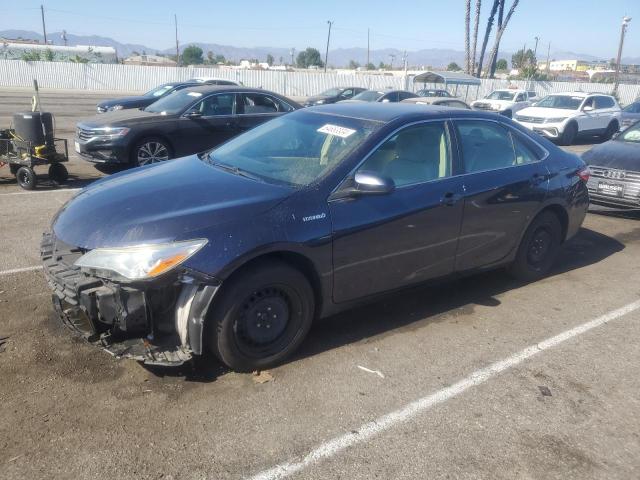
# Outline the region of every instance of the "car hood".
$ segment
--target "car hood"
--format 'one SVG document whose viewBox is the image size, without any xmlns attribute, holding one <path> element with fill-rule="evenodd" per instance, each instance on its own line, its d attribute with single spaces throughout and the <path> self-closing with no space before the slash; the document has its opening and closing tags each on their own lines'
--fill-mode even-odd
<svg viewBox="0 0 640 480">
<path fill-rule="evenodd" d="M 120 110 L 107 112 L 83 120 L 79 122 L 79 125 L 85 126 L 90 128 L 94 128 L 112 126 L 126 126 L 131 122 L 142 123 L 156 121 L 167 118 L 173 118 L 173 116 L 167 115 L 163 115 L 159 113 L 149 112 L 137 109 L 124 109 Z"/>
<path fill-rule="evenodd" d="M 100 103 L 97 106 L 107 108 L 117 105 L 121 105 L 126 108 L 131 108 L 136 106 L 140 106 L 147 105 L 158 99 L 142 96 L 130 96 L 121 98 L 107 100 Z"/>
<path fill-rule="evenodd" d="M 512 106 L 515 102 L 508 100 L 499 100 L 481 99 L 483 100 L 478 100 L 473 102 L 472 105 L 483 104 L 497 105 L 500 108 L 506 108 Z"/>
<path fill-rule="evenodd" d="M 615 140 L 612 140 L 596 146 L 583 154 L 582 157 L 586 164 L 630 171 L 640 172 L 640 144 Z"/>
<path fill-rule="evenodd" d="M 521 110 L 516 114 L 519 116 L 526 116 L 548 118 L 555 118 L 575 116 L 578 112 L 577 110 L 565 109 L 550 108 L 542 107 L 528 107 Z"/>
<path fill-rule="evenodd" d="M 287 187 L 265 183 L 230 173 L 201 161 L 198 155 L 179 159 L 130 170 L 98 181 L 83 190 L 60 210 L 54 219 L 52 226 L 56 236 L 68 244 L 87 249 L 126 246 L 137 244 L 168 242 L 193 238 L 194 233 L 235 220 L 245 221 L 271 208 L 295 191 Z"/>
</svg>

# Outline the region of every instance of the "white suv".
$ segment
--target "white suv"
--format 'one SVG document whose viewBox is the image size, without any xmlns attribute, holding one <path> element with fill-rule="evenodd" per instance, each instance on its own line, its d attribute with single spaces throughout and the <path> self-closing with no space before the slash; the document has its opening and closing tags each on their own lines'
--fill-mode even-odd
<svg viewBox="0 0 640 480">
<path fill-rule="evenodd" d="M 472 109 L 477 110 L 490 111 L 498 113 L 511 118 L 515 112 L 519 111 L 531 105 L 536 95 L 535 91 L 531 91 L 516 89 L 501 89 L 493 91 L 483 99 L 475 101 L 471 104 Z"/>
<path fill-rule="evenodd" d="M 603 94 L 579 92 L 568 92 L 549 95 L 530 107 L 522 110 L 515 115 L 515 120 L 525 127 L 551 139 L 557 140 L 564 145 L 570 145 L 578 136 L 589 135 L 600 135 L 606 140 L 610 139 L 619 129 L 619 121 L 621 109 L 613 96 Z"/>
</svg>

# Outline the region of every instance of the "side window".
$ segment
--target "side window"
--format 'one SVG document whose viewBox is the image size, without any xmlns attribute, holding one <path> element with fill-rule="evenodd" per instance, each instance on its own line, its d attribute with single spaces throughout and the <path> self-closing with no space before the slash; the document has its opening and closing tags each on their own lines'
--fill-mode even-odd
<svg viewBox="0 0 640 480">
<path fill-rule="evenodd" d="M 518 94 L 515 100 L 517 102 L 521 102 L 525 101 L 525 94 L 523 93 L 519 93 L 521 94 Z"/>
<path fill-rule="evenodd" d="M 460 101 L 453 100 L 449 100 L 447 103 L 448 106 L 455 108 L 461 108 L 466 109 L 468 108 L 466 104 Z"/>
<path fill-rule="evenodd" d="M 510 134 L 505 128 L 494 122 L 486 121 L 460 121 L 456 122 L 465 169 L 467 173 L 505 168 L 516 164 L 516 158 Z"/>
<path fill-rule="evenodd" d="M 595 109 L 595 97 L 590 97 L 586 99 L 582 107 L 584 110 L 584 107 L 590 107 Z"/>
<path fill-rule="evenodd" d="M 408 98 L 412 98 L 415 96 L 409 92 L 400 92 L 399 95 L 399 101 L 401 101 Z"/>
<path fill-rule="evenodd" d="M 252 93 L 244 93 L 243 98 L 244 114 L 266 114 L 275 113 L 283 111 L 289 111 L 290 107 L 286 109 L 285 105 L 276 99 L 268 95 Z"/>
<path fill-rule="evenodd" d="M 424 124 L 408 127 L 391 137 L 372 154 L 359 169 L 377 173 L 382 176 L 391 178 L 398 187 L 440 179 L 451 175 L 451 164 L 449 142 L 444 122 L 431 122 Z"/>
<path fill-rule="evenodd" d="M 353 95 L 353 90 L 351 89 L 346 89 L 348 90 L 344 90 L 340 95 L 341 98 L 343 98 L 347 99 L 352 97 Z"/>
<path fill-rule="evenodd" d="M 191 109 L 193 111 L 199 111 L 204 117 L 213 116 L 233 115 L 235 111 L 235 94 L 231 93 L 227 94 L 219 94 L 210 96 L 204 99 Z"/>
<path fill-rule="evenodd" d="M 528 91 L 527 93 L 529 100 L 530 100 L 536 97 L 537 95 L 535 91 Z"/>
<path fill-rule="evenodd" d="M 614 106 L 614 102 L 612 98 L 603 96 L 597 96 L 599 97 L 595 97 L 595 108 L 598 109 L 612 108 Z"/>
<path fill-rule="evenodd" d="M 513 146 L 515 153 L 515 164 L 520 165 L 537 162 L 542 159 L 544 152 L 532 145 L 515 132 L 511 131 L 510 134 L 513 142 Z"/>
</svg>

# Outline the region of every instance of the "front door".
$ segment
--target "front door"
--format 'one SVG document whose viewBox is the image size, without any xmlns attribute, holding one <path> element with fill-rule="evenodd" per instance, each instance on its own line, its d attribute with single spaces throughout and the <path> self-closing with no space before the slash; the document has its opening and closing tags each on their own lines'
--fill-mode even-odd
<svg viewBox="0 0 640 480">
<path fill-rule="evenodd" d="M 179 132 L 180 138 L 173 142 L 177 145 L 181 145 L 182 155 L 198 153 L 214 147 L 233 137 L 239 133 L 236 111 L 236 93 L 221 93 L 211 95 L 200 101 L 179 118 Z"/>
<path fill-rule="evenodd" d="M 330 200 L 329 205 L 333 228 L 334 282 L 333 301 L 342 302 L 449 274 L 453 271 L 456 249 L 462 214 L 461 179 L 451 175 L 453 159 L 448 128 L 444 121 L 422 123 L 407 127 L 391 136 L 365 160 L 358 170 L 370 172 L 392 179 L 396 187 L 393 192 L 382 195 L 368 195 Z"/>
<path fill-rule="evenodd" d="M 456 263 L 456 271 L 463 271 L 488 266 L 501 261 L 518 245 L 524 229 L 545 198 L 548 188 L 549 172 L 543 160 L 546 154 L 543 149 L 519 133 L 495 121 L 483 120 L 460 120 L 455 122 L 464 171 L 464 212 Z"/>
</svg>

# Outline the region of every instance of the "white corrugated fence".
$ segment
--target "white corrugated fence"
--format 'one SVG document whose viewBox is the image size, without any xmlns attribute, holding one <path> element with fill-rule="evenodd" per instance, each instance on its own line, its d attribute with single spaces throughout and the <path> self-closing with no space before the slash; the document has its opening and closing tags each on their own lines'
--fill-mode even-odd
<svg viewBox="0 0 640 480">
<path fill-rule="evenodd" d="M 236 70 L 216 68 L 138 66 L 115 64 L 90 64 L 59 62 L 28 62 L 20 60 L 0 60 L 0 87 L 30 87 L 35 77 L 42 88 L 117 91 L 144 91 L 166 82 L 185 80 L 198 76 L 216 77 L 240 81 L 247 86 L 263 88 L 290 96 L 309 96 L 335 86 L 360 86 L 373 89 L 392 88 L 405 89 L 405 77 L 371 74 L 345 74 L 314 72 L 295 72 L 256 70 Z M 566 82 L 532 82 L 483 79 L 480 87 L 469 87 L 467 101 L 482 97 L 495 88 L 503 88 L 513 84 L 535 90 L 541 96 L 556 92 L 581 90 L 612 93 L 613 84 Z M 624 85 L 619 85 L 618 94 L 621 104 L 628 104 L 640 96 L 640 85 Z M 459 96 L 465 97 L 466 87 L 460 87 L 457 92 Z M 420 85 L 409 85 L 409 89 L 417 89 Z"/>
</svg>

